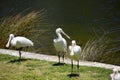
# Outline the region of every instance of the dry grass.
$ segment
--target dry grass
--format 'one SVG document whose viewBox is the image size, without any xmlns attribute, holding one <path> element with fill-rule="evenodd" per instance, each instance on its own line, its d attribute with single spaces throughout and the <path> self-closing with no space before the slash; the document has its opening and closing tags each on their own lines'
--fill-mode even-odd
<svg viewBox="0 0 120 80">
<path fill-rule="evenodd" d="M 97 38 L 93 38 L 89 40 L 88 40 L 84 47 L 82 52 L 82 56 L 83 60 L 88 60 L 95 61 L 96 60 L 98 56 L 100 56 L 104 53 L 106 53 L 106 49 L 108 45 L 107 44 L 109 43 L 109 39 L 104 36 L 100 36 L 102 37 L 95 39 Z"/>
<path fill-rule="evenodd" d="M 96 33 L 97 37 L 94 37 L 88 40 L 84 46 L 82 53 L 82 55 L 81 55 L 83 60 L 87 60 L 94 61 L 103 62 L 112 64 L 116 64 L 119 65 L 120 60 L 118 60 L 118 58 L 120 55 L 118 53 L 120 52 L 119 41 L 120 40 L 118 40 L 114 37 L 115 35 L 110 33 L 112 32 L 108 30 L 109 31 L 106 31 L 104 30 L 101 35 L 98 35 L 98 33 Z"/>
<path fill-rule="evenodd" d="M 30 39 L 35 43 L 39 45 L 38 43 L 40 42 L 35 39 L 37 38 L 42 34 L 45 32 L 46 32 L 46 30 L 38 29 L 38 26 L 40 26 L 46 23 L 44 23 L 45 18 L 44 20 L 45 16 L 45 10 L 40 10 L 42 11 L 34 11 L 27 13 L 28 14 L 22 12 L 15 15 L 14 15 L 7 17 L 1 19 L 0 26 L 0 33 L 1 31 L 0 38 L 0 48 L 4 48 L 8 40 L 9 34 L 11 34 L 11 33 L 15 35 L 16 36 L 22 36 L 26 37 Z M 36 33 L 37 35 L 34 34 Z"/>
</svg>

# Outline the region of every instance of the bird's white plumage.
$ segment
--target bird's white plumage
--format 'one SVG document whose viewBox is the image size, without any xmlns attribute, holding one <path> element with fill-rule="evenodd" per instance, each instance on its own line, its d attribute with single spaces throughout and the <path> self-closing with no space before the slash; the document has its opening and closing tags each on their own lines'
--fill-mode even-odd
<svg viewBox="0 0 120 80">
<path fill-rule="evenodd" d="M 54 39 L 54 44 L 55 48 L 59 53 L 59 51 L 63 51 L 66 52 L 67 50 L 67 43 L 65 39 L 63 38 L 57 38 L 59 39 Z"/>
<path fill-rule="evenodd" d="M 57 33 L 58 38 L 54 39 L 53 42 L 55 48 L 59 53 L 59 51 L 64 52 L 68 51 L 67 50 L 67 44 L 66 40 L 62 37 L 61 33 L 62 33 L 69 38 L 71 38 L 66 34 L 65 34 L 61 28 L 57 28 L 56 31 L 56 35 Z"/>
<path fill-rule="evenodd" d="M 8 43 L 7 43 L 6 47 L 9 47 L 9 45 L 13 46 L 17 48 L 20 48 L 29 46 L 33 46 L 33 42 L 30 40 L 24 37 L 18 36 L 19 37 L 14 37 L 14 35 L 12 34 L 10 34 Z"/>
<path fill-rule="evenodd" d="M 33 46 L 33 42 L 30 40 L 24 37 L 18 36 L 19 37 L 14 37 L 13 33 L 12 35 L 11 33 L 9 36 L 8 44 L 7 42 L 6 47 L 9 47 L 10 45 L 13 46 L 19 50 L 19 57 L 20 55 L 19 59 L 21 62 L 21 49 L 24 47 Z"/>
<path fill-rule="evenodd" d="M 28 39 L 24 37 L 16 37 L 11 41 L 11 45 L 17 47 L 17 48 L 29 46 L 33 46 L 33 42 Z"/>
<path fill-rule="evenodd" d="M 81 52 L 81 47 L 77 45 L 76 44 L 75 40 L 73 40 L 72 43 L 73 44 L 69 46 L 68 51 L 68 57 L 71 59 L 75 60 L 79 60 Z"/>
</svg>

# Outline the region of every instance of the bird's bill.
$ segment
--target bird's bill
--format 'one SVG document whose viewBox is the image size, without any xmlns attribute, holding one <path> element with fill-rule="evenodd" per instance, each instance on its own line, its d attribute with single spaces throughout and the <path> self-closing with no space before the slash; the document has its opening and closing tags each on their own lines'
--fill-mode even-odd
<svg viewBox="0 0 120 80">
<path fill-rule="evenodd" d="M 11 39 L 11 37 L 10 37 L 6 45 L 7 49 L 10 45 Z"/>
<path fill-rule="evenodd" d="M 61 31 L 69 40 L 70 38 L 64 31 Z"/>
</svg>

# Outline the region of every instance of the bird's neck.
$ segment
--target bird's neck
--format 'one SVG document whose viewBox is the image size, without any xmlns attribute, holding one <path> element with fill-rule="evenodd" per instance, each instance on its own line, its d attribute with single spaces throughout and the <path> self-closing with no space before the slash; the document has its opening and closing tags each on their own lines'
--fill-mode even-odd
<svg viewBox="0 0 120 80">
<path fill-rule="evenodd" d="M 119 74 L 116 72 L 114 72 L 114 75 Z"/>
<path fill-rule="evenodd" d="M 74 49 L 73 51 L 74 47 L 75 46 L 71 46 L 71 51 L 70 55 L 73 56 L 74 54 Z"/>
<path fill-rule="evenodd" d="M 59 33 L 57 33 L 58 38 L 62 38 L 62 35 Z"/>
</svg>

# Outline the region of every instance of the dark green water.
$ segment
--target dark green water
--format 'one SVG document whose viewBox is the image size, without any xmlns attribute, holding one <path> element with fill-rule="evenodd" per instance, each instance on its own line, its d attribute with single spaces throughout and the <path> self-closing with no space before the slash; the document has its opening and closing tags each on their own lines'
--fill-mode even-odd
<svg viewBox="0 0 120 80">
<path fill-rule="evenodd" d="M 120 39 L 118 35 L 119 35 L 120 31 L 120 5 L 120 0 L 73 0 L 75 1 L 71 0 L 2 0 L 0 4 L 0 17 L 5 16 L 11 15 L 25 10 L 28 11 L 39 10 L 44 9 L 46 12 L 46 17 L 45 22 L 55 26 L 40 27 L 49 30 L 49 32 L 44 34 L 40 39 L 41 43 L 45 44 L 44 45 L 44 48 L 49 47 L 47 48 L 52 47 L 53 49 L 52 43 L 52 39 L 56 37 L 55 30 L 57 27 L 61 27 L 71 38 L 76 40 L 78 43 L 79 44 L 84 44 L 86 41 L 92 37 L 93 37 L 93 28 L 95 28 L 98 33 L 101 31 L 100 28 L 104 28 L 106 30 L 119 30 L 115 34 L 114 32 L 115 38 L 116 38 Z M 51 53 L 53 51 L 49 50 L 47 50 Z"/>
</svg>

